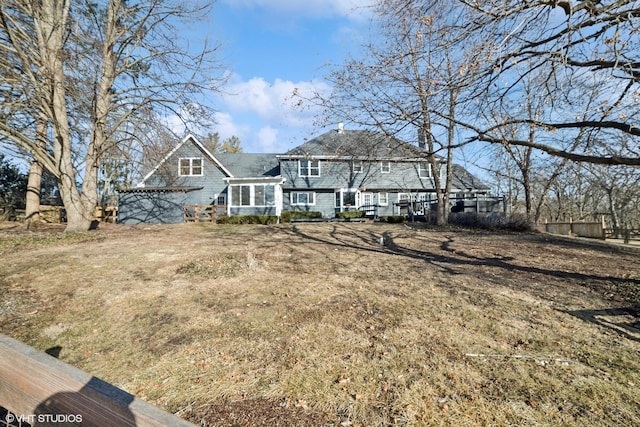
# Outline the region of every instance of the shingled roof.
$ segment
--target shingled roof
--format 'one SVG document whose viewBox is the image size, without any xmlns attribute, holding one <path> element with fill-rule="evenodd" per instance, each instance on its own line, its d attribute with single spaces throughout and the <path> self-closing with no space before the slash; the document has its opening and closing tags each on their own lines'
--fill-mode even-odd
<svg viewBox="0 0 640 427">
<path fill-rule="evenodd" d="M 306 142 L 282 155 L 276 157 L 281 158 L 294 158 L 303 157 L 326 158 L 349 158 L 385 160 L 425 160 L 426 154 L 423 150 L 392 137 L 387 136 L 381 133 L 367 130 L 332 130 Z"/>
<path fill-rule="evenodd" d="M 276 154 L 258 153 L 215 153 L 214 156 L 236 177 L 274 177 L 280 175 L 280 169 L 278 160 Z"/>
</svg>

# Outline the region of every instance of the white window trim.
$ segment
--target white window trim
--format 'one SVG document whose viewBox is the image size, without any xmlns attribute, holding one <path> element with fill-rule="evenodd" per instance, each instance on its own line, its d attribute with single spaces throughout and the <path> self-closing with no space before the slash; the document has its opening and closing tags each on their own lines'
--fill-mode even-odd
<svg viewBox="0 0 640 427">
<path fill-rule="evenodd" d="M 433 173 L 432 168 L 430 163 L 424 162 L 418 164 L 418 168 L 419 176 L 422 179 L 432 179 L 433 177 Z M 424 173 L 424 169 L 423 166 L 427 165 L 427 174 L 425 177 Z"/>
<path fill-rule="evenodd" d="M 362 159 L 357 161 L 352 161 L 351 168 L 352 166 L 352 172 L 355 173 L 361 173 L 364 171 L 364 167 Z"/>
<path fill-rule="evenodd" d="M 351 209 L 349 208 L 357 209 L 359 206 L 359 202 L 360 192 L 358 189 L 350 188 L 342 188 L 334 191 L 334 200 L 335 208 L 339 208 L 342 212 L 346 208 Z M 354 193 L 354 205 L 344 205 L 344 193 Z M 336 194 L 340 194 L 340 204 L 338 205 L 336 198 Z"/>
<path fill-rule="evenodd" d="M 303 177 L 320 177 L 321 175 L 321 164 L 320 160 L 298 160 L 298 176 Z M 310 174 L 312 168 L 311 167 L 311 163 L 317 163 L 317 171 L 318 171 L 317 175 Z M 302 168 L 303 162 L 306 162 L 306 168 L 308 172 L 308 174 L 303 176 L 302 172 Z"/>
<path fill-rule="evenodd" d="M 391 171 L 391 162 L 389 161 L 383 161 L 380 163 L 381 173 L 390 173 Z"/>
<path fill-rule="evenodd" d="M 295 191 L 290 193 L 290 204 L 293 206 L 315 206 L 316 202 L 316 194 L 315 192 L 307 191 Z M 311 197 L 312 201 L 313 202 L 302 203 L 297 200 L 298 199 L 297 195 L 300 194 L 306 194 Z M 295 197 L 293 196 L 296 195 Z"/>
<path fill-rule="evenodd" d="M 229 186 L 229 192 L 230 195 L 229 200 L 229 206 L 238 208 L 242 208 L 251 207 L 253 202 L 253 186 L 250 184 L 234 184 Z M 242 187 L 249 187 L 249 204 L 239 204 L 242 199 Z M 239 188 L 238 189 L 239 200 L 237 200 L 233 197 L 235 188 Z"/>
<path fill-rule="evenodd" d="M 229 205 L 231 207 L 238 208 L 261 207 L 270 207 L 275 206 L 275 186 L 271 184 L 257 184 L 254 183 L 250 184 L 230 184 L 229 194 L 231 195 Z M 256 186 L 262 186 L 266 189 L 268 187 L 274 187 L 274 196 L 273 203 L 269 204 L 256 204 Z M 240 187 L 240 195 L 243 187 L 249 187 L 249 205 L 241 205 L 238 200 L 234 200 L 233 195 L 233 187 Z"/>
<path fill-rule="evenodd" d="M 204 162 L 202 157 L 180 157 L 178 163 L 178 176 L 204 176 Z M 182 160 L 189 160 L 189 174 L 182 174 Z M 193 174 L 193 160 L 200 160 L 200 174 Z"/>
<path fill-rule="evenodd" d="M 377 195 L 378 205 L 383 206 L 388 206 L 389 202 L 389 193 L 385 192 L 378 192 Z M 383 203 L 381 200 L 381 195 L 385 195 L 384 196 L 385 201 Z"/>
</svg>

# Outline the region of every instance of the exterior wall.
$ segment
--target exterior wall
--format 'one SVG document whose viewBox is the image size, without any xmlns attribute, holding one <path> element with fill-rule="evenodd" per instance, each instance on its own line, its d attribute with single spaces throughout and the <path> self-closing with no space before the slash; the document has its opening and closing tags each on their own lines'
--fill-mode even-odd
<svg viewBox="0 0 640 427">
<path fill-rule="evenodd" d="M 390 162 L 389 172 L 382 172 L 381 162 L 362 160 L 362 172 L 352 172 L 352 161 L 338 161 L 320 160 L 320 177 L 299 177 L 298 159 L 290 160 L 281 159 L 281 175 L 286 178 L 283 210 L 296 210 L 317 211 L 322 212 L 324 218 L 333 218 L 340 209 L 336 207 L 336 191 L 343 189 L 353 189 L 357 190 L 360 206 L 365 205 L 364 194 L 370 194 L 371 204 L 376 205 L 377 215 L 382 216 L 396 215 L 406 213 L 406 208 L 403 212 L 396 204 L 399 200 L 399 194 L 403 193 L 420 196 L 428 199 L 428 194 L 433 193 L 435 185 L 432 178 L 421 178 L 419 172 L 419 162 Z M 312 191 L 316 193 L 315 205 L 291 206 L 291 193 L 297 191 Z M 379 193 L 387 193 L 387 203 L 382 206 L 379 199 Z M 358 208 L 344 207 L 342 210 L 353 210 Z"/>
<path fill-rule="evenodd" d="M 351 161 L 340 161 L 320 160 L 320 177 L 299 177 L 298 160 L 281 159 L 281 175 L 286 178 L 285 189 L 301 189 L 305 188 L 320 189 L 363 188 L 367 190 L 404 190 L 408 191 L 425 190 L 433 190 L 435 186 L 432 178 L 420 178 L 418 168 L 420 162 L 390 162 L 390 171 L 386 173 L 381 172 L 381 161 L 362 161 L 362 172 L 351 172 Z"/>
<path fill-rule="evenodd" d="M 129 192 L 121 193 L 119 198 L 118 223 L 127 224 L 165 224 L 180 223 L 184 222 L 183 205 L 188 204 L 200 204 L 202 190 L 198 191 L 182 192 Z"/>
<path fill-rule="evenodd" d="M 227 185 L 223 180 L 226 176 L 214 162 L 210 161 L 208 157 L 195 145 L 187 141 L 145 181 L 145 187 L 204 187 L 203 191 L 199 193 L 201 199 L 192 201 L 195 204 L 211 204 L 216 202 L 215 197 L 219 194 L 225 192 Z M 203 158 L 203 172 L 202 176 L 179 176 L 179 158 Z"/>
<path fill-rule="evenodd" d="M 333 190 L 312 190 L 315 194 L 315 203 L 306 205 L 291 205 L 291 195 L 292 191 L 286 189 L 283 193 L 283 211 L 306 211 L 321 212 L 324 218 L 331 218 L 335 217 L 335 198 Z M 302 191 L 307 191 L 304 189 L 299 189 Z"/>
<path fill-rule="evenodd" d="M 230 215 L 276 215 L 276 206 L 270 206 L 268 207 L 233 207 L 229 208 L 230 210 Z"/>
<path fill-rule="evenodd" d="M 295 190 L 285 190 L 283 200 L 283 211 L 312 211 L 321 212 L 324 218 L 334 218 L 339 210 L 336 206 L 336 196 L 335 191 L 330 189 L 322 190 L 293 189 Z M 395 215 L 399 212 L 394 205 L 397 201 L 398 193 L 387 192 L 387 199 L 388 201 L 386 205 L 380 205 L 378 197 L 380 193 L 372 191 L 373 199 L 373 205 L 377 205 L 377 216 L 384 216 Z M 291 193 L 297 191 L 310 191 L 315 193 L 315 203 L 311 205 L 291 205 Z M 359 196 L 362 197 L 362 191 Z"/>
</svg>

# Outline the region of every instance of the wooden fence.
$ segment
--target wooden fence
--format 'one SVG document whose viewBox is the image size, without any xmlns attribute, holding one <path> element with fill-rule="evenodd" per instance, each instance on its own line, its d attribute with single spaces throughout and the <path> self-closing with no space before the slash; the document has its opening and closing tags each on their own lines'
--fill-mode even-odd
<svg viewBox="0 0 640 427">
<path fill-rule="evenodd" d="M 158 427 L 162 426 L 185 427 L 196 427 L 174 415 L 161 410 L 106 382 L 76 368 L 4 335 L 0 335 L 0 406 L 10 413 L 4 416 L 5 425 L 57 425 Z"/>
<path fill-rule="evenodd" d="M 216 223 L 218 218 L 222 216 L 226 216 L 226 206 L 222 205 L 183 205 L 184 215 L 184 222 L 207 222 Z"/>
<path fill-rule="evenodd" d="M 109 205 L 104 207 L 100 206 L 96 207 L 94 215 L 94 219 L 100 222 L 113 223 L 117 223 L 118 207 Z"/>
<path fill-rule="evenodd" d="M 549 222 L 545 221 L 541 228 L 542 230 L 552 234 L 568 235 L 573 236 L 602 239 L 622 240 L 625 244 L 629 244 L 633 241 L 640 241 L 640 229 L 618 228 L 607 228 L 605 223 L 604 216 L 600 221 L 586 222 L 573 222 L 571 219 L 566 222 Z"/>
<path fill-rule="evenodd" d="M 623 240 L 624 244 L 629 244 L 633 240 L 637 241 L 640 240 L 640 229 L 618 228 L 609 228 L 605 230 L 605 234 L 607 239 L 618 239 Z"/>
<path fill-rule="evenodd" d="M 544 227 L 544 231 L 552 234 L 567 235 L 582 237 L 602 239 L 606 239 L 604 216 L 600 221 L 594 222 L 573 222 L 570 218 L 568 222 L 548 222 L 545 219 Z"/>
</svg>

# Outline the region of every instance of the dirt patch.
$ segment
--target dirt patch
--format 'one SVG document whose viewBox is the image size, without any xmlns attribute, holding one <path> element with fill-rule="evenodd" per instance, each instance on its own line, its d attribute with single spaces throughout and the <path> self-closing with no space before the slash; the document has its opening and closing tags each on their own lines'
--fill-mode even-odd
<svg viewBox="0 0 640 427">
<path fill-rule="evenodd" d="M 184 418 L 193 423 L 200 426 L 235 427 L 251 427 L 255 426 L 282 427 L 294 426 L 303 427 L 312 427 L 333 426 L 332 418 L 327 415 L 309 410 L 307 402 L 289 402 L 285 399 L 278 401 L 255 399 L 249 399 L 240 401 L 228 401 L 213 404 L 197 410 L 190 409 L 183 414 Z"/>
</svg>

